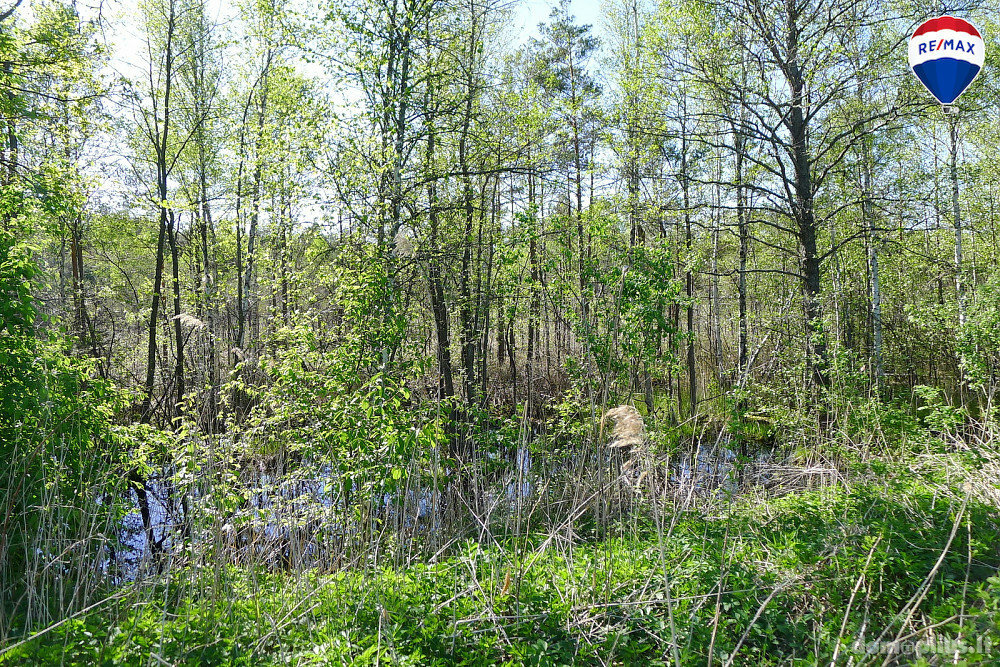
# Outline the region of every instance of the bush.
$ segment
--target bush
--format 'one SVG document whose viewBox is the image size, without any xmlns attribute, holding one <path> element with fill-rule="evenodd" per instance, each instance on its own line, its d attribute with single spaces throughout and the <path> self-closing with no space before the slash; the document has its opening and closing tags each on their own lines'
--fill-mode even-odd
<svg viewBox="0 0 1000 667">
<path fill-rule="evenodd" d="M 108 447 L 115 439 L 111 421 L 115 394 L 107 384 L 90 379 L 89 364 L 70 357 L 59 339 L 42 329 L 37 302 L 33 296 L 36 268 L 29 249 L 8 232 L 0 232 L 0 459 L 4 464 L 0 479 L 0 608 L 0 633 L 12 621 L 30 622 L 22 616 L 29 607 L 36 618 L 46 618 L 50 603 L 61 596 L 52 586 L 73 586 L 68 575 L 77 563 L 91 567 L 101 548 L 114 538 L 105 530 L 115 511 L 112 503 L 101 503 L 98 482 L 113 464 L 115 447 Z M 76 593 L 69 598 L 82 603 L 84 597 Z"/>
</svg>

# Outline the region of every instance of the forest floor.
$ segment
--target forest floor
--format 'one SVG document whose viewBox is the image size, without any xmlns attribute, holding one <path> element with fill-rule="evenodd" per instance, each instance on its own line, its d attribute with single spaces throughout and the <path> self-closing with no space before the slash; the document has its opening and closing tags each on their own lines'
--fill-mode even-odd
<svg viewBox="0 0 1000 667">
<path fill-rule="evenodd" d="M 687 506 L 655 511 L 600 532 L 584 523 L 551 531 L 457 543 L 446 556 L 389 568 L 373 563 L 329 573 L 272 571 L 231 567 L 178 568 L 148 585 L 130 587 L 129 597 L 67 620 L 43 635 L 2 655 L 0 664 L 301 665 L 326 664 L 418 665 L 721 664 L 996 664 L 1000 658 L 1000 525 L 997 513 L 996 464 L 972 454 L 949 453 L 865 464 L 833 484 L 706 498 Z"/>
</svg>

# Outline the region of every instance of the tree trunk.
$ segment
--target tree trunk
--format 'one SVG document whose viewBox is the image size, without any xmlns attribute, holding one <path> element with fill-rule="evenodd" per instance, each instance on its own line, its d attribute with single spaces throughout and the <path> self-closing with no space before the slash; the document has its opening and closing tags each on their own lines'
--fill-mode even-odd
<svg viewBox="0 0 1000 667">
<path fill-rule="evenodd" d="M 738 294 L 739 324 L 738 361 L 739 365 L 738 380 L 741 389 L 745 384 L 749 370 L 748 365 L 748 325 L 747 302 L 747 283 L 746 279 L 750 240 L 749 223 L 747 218 L 746 191 L 743 181 L 743 167 L 745 144 L 745 138 L 741 130 L 737 130 L 734 137 L 735 157 L 734 174 L 736 189 L 736 199 L 739 246 Z"/>
<path fill-rule="evenodd" d="M 217 393 L 218 389 L 218 367 L 216 343 L 215 283 L 216 285 L 214 253 L 214 231 L 208 195 L 204 150 L 203 143 L 200 147 L 199 173 L 200 203 L 198 209 L 200 213 L 200 235 L 203 270 L 202 280 L 204 287 L 204 295 L 208 344 L 208 357 L 206 361 L 208 373 L 208 393 L 210 434 L 215 432 L 214 426 L 218 417 Z M 210 253 L 210 241 L 212 250 Z"/>
<path fill-rule="evenodd" d="M 808 142 L 808 129 L 805 113 L 807 101 L 804 78 L 799 65 L 798 53 L 799 39 L 798 14 L 799 10 L 793 0 L 787 0 L 788 30 L 787 40 L 788 60 L 784 67 L 786 80 L 791 94 L 791 103 L 786 124 L 788 130 L 794 173 L 794 184 L 793 217 L 796 223 L 801 253 L 800 266 L 807 340 L 807 363 L 810 373 L 811 382 L 814 386 L 821 387 L 828 385 L 827 362 L 827 348 L 822 320 L 821 289 L 821 261 L 817 248 L 817 231 L 815 218 L 813 184 Z"/>
<path fill-rule="evenodd" d="M 955 276 L 959 318 L 959 325 L 964 326 L 966 318 L 966 309 L 965 288 L 963 276 L 963 233 L 959 195 L 958 164 L 958 123 L 957 112 L 953 109 L 949 114 L 950 136 L 950 177 L 951 181 L 953 218 L 955 233 L 955 249 L 954 253 L 955 265 Z"/>
<path fill-rule="evenodd" d="M 151 421 L 152 398 L 155 382 L 157 336 L 164 264 L 164 252 L 170 212 L 167 205 L 169 168 L 167 161 L 167 153 L 170 125 L 170 98 L 173 75 L 172 69 L 173 63 L 172 42 L 174 31 L 174 4 L 170 2 L 164 58 L 165 66 L 164 78 L 165 88 L 163 98 L 162 116 L 163 120 L 161 125 L 158 118 L 154 118 L 150 138 L 153 142 L 156 161 L 156 170 L 159 223 L 152 301 L 148 329 L 147 363 L 142 410 L 142 419 L 145 424 Z M 157 92 L 153 91 L 154 99 Z"/>
<path fill-rule="evenodd" d="M 441 250 L 439 246 L 439 208 L 436 181 L 433 176 L 436 144 L 436 135 L 433 93 L 434 83 L 430 80 L 428 86 L 428 100 L 426 169 L 428 178 L 427 190 L 429 225 L 428 254 L 428 287 L 436 334 L 436 351 L 439 369 L 439 382 L 438 390 L 439 398 L 446 399 L 454 396 L 454 385 L 451 354 L 449 318 L 441 271 Z"/>
<path fill-rule="evenodd" d="M 689 184 L 686 127 L 686 99 L 682 103 L 682 113 L 685 117 L 682 121 L 681 158 L 681 180 L 684 212 L 685 242 L 685 258 L 686 268 L 685 289 L 687 300 L 686 314 L 687 318 L 686 324 L 688 337 L 687 346 L 687 352 L 689 416 L 694 417 L 698 411 L 695 341 L 694 314 L 694 278 L 692 262 L 693 256 L 693 236 L 691 214 L 690 183 Z"/>
<path fill-rule="evenodd" d="M 474 69 L 477 19 L 473 8 L 469 43 L 474 47 L 469 49 L 469 61 L 466 65 L 467 74 L 463 116 L 458 147 L 458 154 L 462 193 L 461 198 L 464 217 L 464 228 L 462 240 L 462 254 L 459 286 L 460 296 L 459 313 L 461 332 L 461 341 L 464 393 L 466 403 L 471 406 L 477 402 L 477 391 L 475 354 L 476 336 L 473 324 L 473 307 L 471 290 L 472 250 L 475 216 L 470 169 L 468 159 L 468 143 L 472 121 L 473 99 L 475 92 Z"/>
<path fill-rule="evenodd" d="M 185 390 L 184 369 L 184 345 L 183 326 L 181 320 L 181 301 L 179 271 L 178 235 L 177 222 L 175 215 L 171 212 L 168 225 L 168 241 L 170 245 L 172 268 L 173 321 L 175 340 L 175 358 L 174 375 L 175 391 L 174 416 L 179 418 Z"/>
</svg>

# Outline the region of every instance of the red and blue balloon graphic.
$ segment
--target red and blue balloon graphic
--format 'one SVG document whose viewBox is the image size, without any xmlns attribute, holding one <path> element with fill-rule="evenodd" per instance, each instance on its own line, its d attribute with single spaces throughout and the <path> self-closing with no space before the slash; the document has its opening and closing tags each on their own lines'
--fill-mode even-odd
<svg viewBox="0 0 1000 667">
<path fill-rule="evenodd" d="M 915 31 L 909 41 L 908 53 L 909 63 L 917 77 L 934 97 L 943 105 L 950 105 L 960 96 L 979 73 L 984 63 L 984 41 L 978 30 L 966 20 L 950 16 L 941 16 L 924 22 Z"/>
</svg>

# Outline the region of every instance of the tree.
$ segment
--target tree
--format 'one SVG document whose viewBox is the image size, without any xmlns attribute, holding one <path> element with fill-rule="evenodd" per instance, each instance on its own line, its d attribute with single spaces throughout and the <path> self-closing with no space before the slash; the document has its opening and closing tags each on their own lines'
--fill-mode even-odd
<svg viewBox="0 0 1000 667">
<path fill-rule="evenodd" d="M 153 397 L 156 383 L 157 345 L 163 282 L 164 256 L 167 240 L 175 248 L 176 215 L 170 200 L 170 179 L 179 156 L 178 142 L 174 139 L 173 94 L 184 64 L 179 43 L 180 22 L 184 11 L 182 0 L 151 0 L 143 5 L 147 54 L 145 87 L 133 87 L 130 92 L 138 125 L 147 149 L 151 151 L 155 174 L 151 185 L 150 202 L 158 213 L 158 231 L 150 312 L 147 329 L 147 352 L 144 391 L 140 413 L 145 424 L 153 419 Z M 183 389 L 183 341 L 179 319 L 175 321 L 176 352 L 175 367 L 176 381 Z M 175 307 L 179 302 L 179 296 L 175 294 Z"/>
<path fill-rule="evenodd" d="M 203 321 L 206 341 L 205 374 L 208 395 L 206 408 L 210 433 L 214 431 L 219 412 L 218 395 L 220 380 L 218 352 L 218 320 L 216 297 L 219 279 L 213 206 L 223 193 L 220 187 L 222 160 L 218 154 L 225 142 L 221 133 L 222 117 L 220 102 L 223 74 L 216 26 L 209 20 L 204 2 L 197 2 L 191 7 L 185 29 L 180 37 L 189 58 L 189 66 L 180 71 L 181 125 L 191 129 L 191 137 L 181 158 L 181 188 L 194 221 L 189 234 L 196 264 L 201 266 L 200 275 L 195 276 L 195 305 L 198 322 Z M 183 400 L 182 389 L 178 386 L 177 401 Z"/>
<path fill-rule="evenodd" d="M 823 323 L 822 280 L 824 263 L 860 234 L 845 235 L 825 251 L 820 249 L 820 235 L 840 207 L 819 205 L 828 178 L 865 136 L 896 122 L 900 113 L 899 101 L 868 110 L 864 117 L 847 119 L 837 112 L 838 103 L 859 86 L 874 88 L 887 69 L 896 40 L 881 39 L 882 16 L 875 5 L 866 2 L 830 3 L 823 0 L 737 0 L 714 6 L 723 41 L 717 35 L 703 45 L 711 52 L 713 43 L 733 44 L 732 35 L 742 35 L 740 57 L 750 64 L 754 82 L 748 87 L 733 70 L 706 66 L 711 60 L 695 59 L 700 79 L 743 109 L 745 115 L 732 118 L 740 135 L 767 149 L 764 155 L 744 155 L 767 176 L 752 186 L 764 224 L 793 241 L 794 248 L 772 241 L 780 250 L 797 255 L 797 270 L 780 269 L 800 282 L 807 340 L 809 376 L 814 387 L 827 385 L 828 345 Z M 843 45 L 848 44 L 862 56 L 849 58 Z"/>
<path fill-rule="evenodd" d="M 95 72 L 100 63 L 89 25 L 81 21 L 71 5 L 56 3 L 35 6 L 27 19 L 18 13 L 19 1 L 0 11 L 0 121 L 4 142 L 0 154 L 0 446 L 0 455 L 6 463 L 0 487 L 0 624 L 5 634 L 11 620 L 29 623 L 51 618 L 60 597 L 82 607 L 89 602 L 86 591 L 71 592 L 86 566 L 101 556 L 95 541 L 60 539 L 92 520 L 94 526 L 110 520 L 116 510 L 109 505 L 95 511 L 88 502 L 106 471 L 119 463 L 117 453 L 104 451 L 112 433 L 109 418 L 116 402 L 108 384 L 92 377 L 92 364 L 72 357 L 73 339 L 61 335 L 56 325 L 60 302 L 46 295 L 45 249 L 50 239 L 62 239 L 69 224 L 73 257 L 71 330 L 78 343 L 89 326 L 84 303 L 80 245 L 86 186 L 80 163 L 81 144 L 92 135 L 84 117 L 98 91 Z M 48 551 L 61 554 L 58 568 L 37 568 L 29 579 L 30 570 Z M 45 532 L 48 522 L 60 528 L 60 532 Z"/>
<path fill-rule="evenodd" d="M 580 323 L 584 332 L 589 328 L 589 312 L 586 262 L 589 252 L 584 231 L 583 206 L 583 179 L 597 140 L 597 100 L 600 94 L 600 88 L 596 80 L 587 70 L 591 60 L 600 43 L 591 33 L 591 25 L 576 25 L 574 16 L 570 13 L 569 0 L 561 0 L 559 5 L 553 8 L 548 22 L 540 25 L 541 40 L 532 40 L 531 47 L 536 55 L 531 69 L 534 80 L 554 104 L 559 119 L 569 130 L 558 139 L 557 150 L 568 157 L 559 160 L 567 163 L 571 191 L 566 200 L 567 216 L 576 223 L 577 262 L 580 308 Z"/>
</svg>

